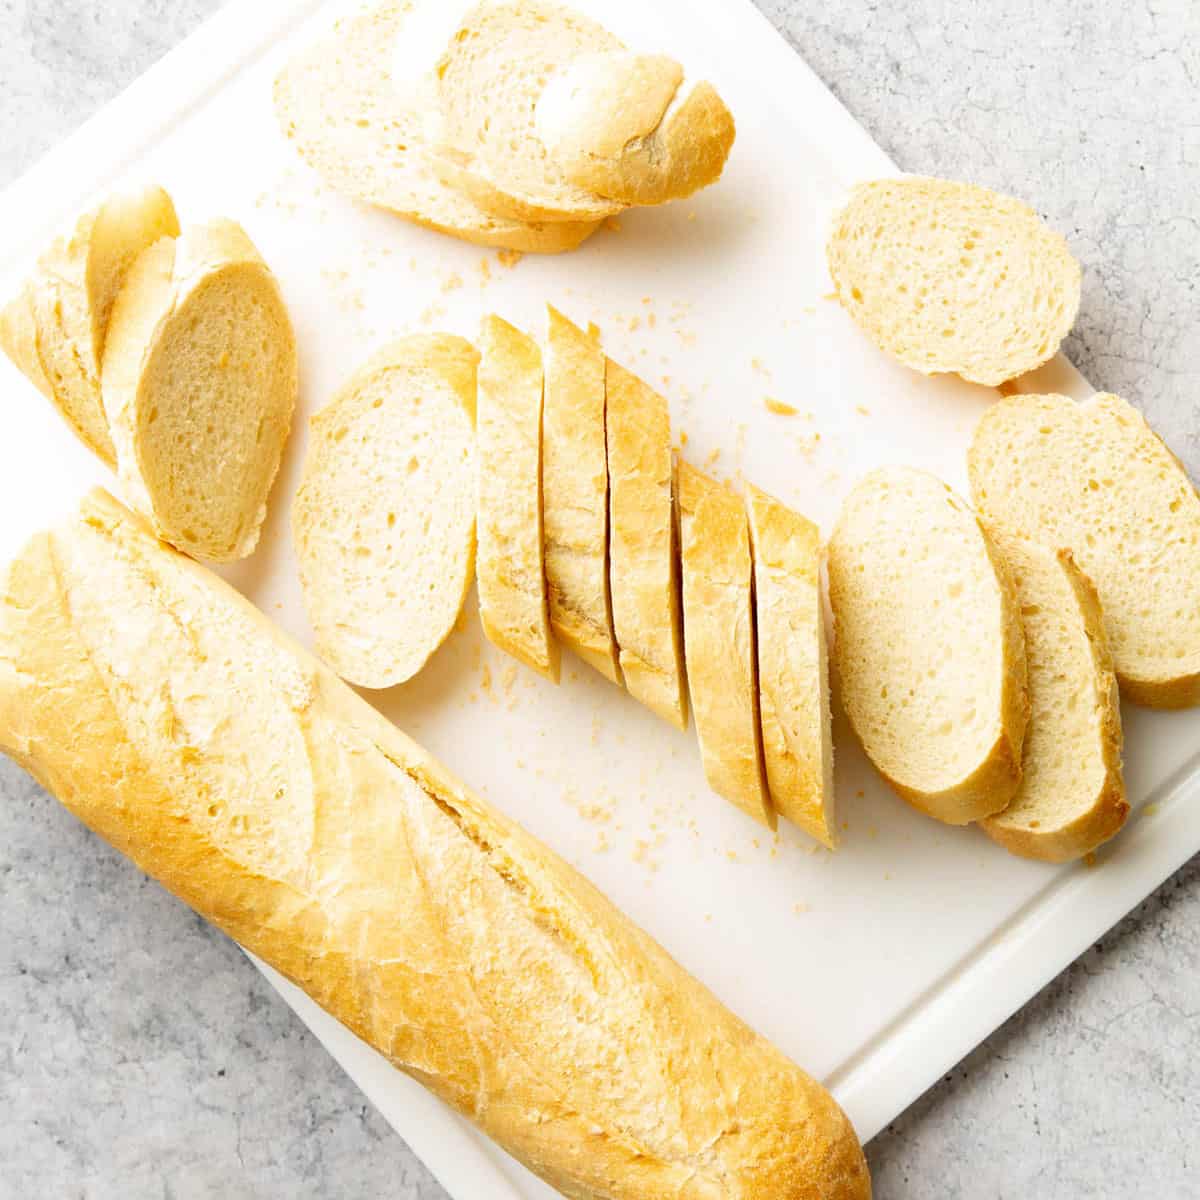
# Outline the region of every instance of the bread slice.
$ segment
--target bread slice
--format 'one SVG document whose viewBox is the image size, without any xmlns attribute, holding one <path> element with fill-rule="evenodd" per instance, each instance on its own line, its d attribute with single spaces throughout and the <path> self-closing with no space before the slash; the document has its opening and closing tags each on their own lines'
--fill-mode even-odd
<svg viewBox="0 0 1200 1200">
<path fill-rule="evenodd" d="M 978 186 L 933 178 L 909 177 L 874 181 L 858 186 L 835 220 L 827 246 L 828 264 L 840 302 L 876 346 L 923 374 L 954 372 L 969 381 L 995 386 L 1035 369 L 1053 356 L 1074 322 L 1080 299 L 1081 272 L 1062 237 L 1045 226 L 1033 210 L 1021 202 Z"/>
<path fill-rule="evenodd" d="M 544 225 L 505 218 L 483 210 L 464 193 L 443 183 L 432 169 L 422 127 L 437 101 L 431 79 L 395 80 L 392 75 L 392 57 L 412 7 L 410 3 L 392 2 L 343 19 L 328 33 L 297 54 L 288 64 L 275 82 L 274 97 L 277 119 L 304 159 L 334 188 L 364 202 L 390 210 L 414 222 L 473 243 L 535 253 L 555 253 L 575 248 L 598 227 L 594 222 L 559 222 Z"/>
<path fill-rule="evenodd" d="M 1100 605 L 1095 589 L 1066 549 L 1053 550 L 994 525 L 987 530 L 1010 570 L 1020 608 L 1025 644 L 1031 712 L 1023 746 L 1023 777 L 1010 806 L 980 823 L 987 834 L 1014 854 L 1050 862 L 1069 861 L 1092 851 L 1122 828 L 1128 812 L 1120 763 L 1122 736 L 1117 684 L 1105 636 Z"/>
<path fill-rule="evenodd" d="M 754 601 L 760 718 L 765 771 L 772 807 L 832 850 L 837 839 L 827 650 L 820 576 L 821 550 L 819 530 L 811 521 L 757 488 L 748 485 L 746 497 L 754 571 Z"/>
<path fill-rule="evenodd" d="M 676 489 L 679 520 L 685 655 L 692 711 L 706 777 L 712 789 L 770 828 L 776 827 L 776 814 L 769 795 L 764 768 L 760 728 L 752 564 L 747 516 L 743 502 L 732 492 L 681 460 L 677 466 Z"/>
<path fill-rule="evenodd" d="M 455 626 L 473 578 L 476 540 L 475 421 L 477 350 L 466 340 L 442 333 L 407 336 L 384 348 L 350 378 L 333 399 L 313 417 L 302 477 L 292 508 L 292 531 L 305 603 L 315 634 L 317 653 L 342 677 L 362 687 L 385 688 L 407 681 L 421 669 Z"/>
<path fill-rule="evenodd" d="M 1118 681 L 1128 698 L 1151 707 L 1178 708 L 1200 703 L 1200 497 L 1181 464 L 1153 432 L 1139 412 L 1114 394 L 1097 394 L 1081 405 L 1063 396 L 1017 395 L 985 411 L 976 430 L 968 459 L 974 501 L 984 518 L 1023 532 L 1049 546 L 1069 548 L 1098 591 Z"/>
<path fill-rule="evenodd" d="M 240 226 L 221 219 L 158 241 L 137 259 L 112 311 L 103 365 L 103 398 L 118 462 L 118 474 L 129 501 L 149 518 L 158 536 L 192 556 L 213 561 L 232 561 L 250 554 L 257 542 L 290 424 L 297 393 L 297 354 L 291 324 L 276 280 Z"/>
<path fill-rule="evenodd" d="M 55 240 L 39 259 L 35 272 L 0 317 L 0 347 L 53 403 L 79 438 L 109 465 L 116 466 L 116 454 L 103 407 L 100 378 L 102 358 L 113 305 L 134 260 L 147 247 L 163 237 L 176 237 L 179 227 L 172 201 L 162 188 L 152 186 L 114 195 L 80 217 L 70 235 Z"/>
<path fill-rule="evenodd" d="M 668 402 L 633 374 L 608 358 L 606 362 L 606 433 L 609 485 L 609 573 L 614 629 L 627 691 L 659 716 L 683 730 L 688 722 L 681 627 L 676 526 L 672 497 L 673 472 Z"/>
<path fill-rule="evenodd" d="M 1028 714 L 1024 644 L 1018 607 L 1006 568 L 968 506 L 937 478 L 923 471 L 894 467 L 871 472 L 848 495 L 827 552 L 830 596 L 835 622 L 834 658 L 843 706 L 869 758 L 901 796 L 930 816 L 951 824 L 965 824 L 1003 810 L 1020 783 L 1022 746 Z"/>
<path fill-rule="evenodd" d="M 495 644 L 556 683 L 560 677 L 560 649 L 551 631 L 543 553 L 543 506 L 541 488 L 541 433 L 543 394 L 543 369 L 540 351 L 534 340 L 493 314 L 481 322 L 477 404 L 478 454 L 478 550 L 477 577 L 481 619 L 486 636 Z"/>
<path fill-rule="evenodd" d="M 542 423 L 542 489 L 544 508 L 545 569 L 551 625 L 557 638 L 612 682 L 622 682 L 614 633 L 608 575 L 608 479 L 605 437 L 605 361 L 598 340 L 585 334 L 552 306 L 547 306 L 547 329 L 544 353 L 544 401 Z"/>
</svg>

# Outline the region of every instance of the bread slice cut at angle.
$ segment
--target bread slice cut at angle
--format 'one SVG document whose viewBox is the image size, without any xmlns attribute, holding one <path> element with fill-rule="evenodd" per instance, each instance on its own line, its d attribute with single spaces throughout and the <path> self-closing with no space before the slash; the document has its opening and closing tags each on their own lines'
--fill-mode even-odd
<svg viewBox="0 0 1200 1200">
<path fill-rule="evenodd" d="M 476 538 L 475 412 L 478 351 L 464 339 L 444 334 L 420 334 L 399 339 L 372 357 L 312 419 L 303 475 L 292 508 L 292 529 L 304 597 L 320 657 L 346 680 L 367 688 L 387 688 L 414 677 L 450 633 L 459 616 L 473 578 Z"/>
<path fill-rule="evenodd" d="M 1056 551 L 993 525 L 987 531 L 1007 563 L 1020 607 L 1026 652 L 1030 713 L 1023 749 L 1023 778 L 1008 808 L 980 822 L 987 834 L 1016 855 L 1053 862 L 1063 862 L 1083 856 L 1114 835 L 1123 826 L 1128 810 L 1121 770 L 1122 734 L 1117 684 L 1107 644 L 1100 605 L 1095 589 L 1064 548 Z"/>
<path fill-rule="evenodd" d="M 223 563 L 247 556 L 256 546 L 289 428 L 297 394 L 297 352 L 292 328 L 277 282 L 240 225 L 220 220 L 186 229 L 178 239 L 162 238 L 137 258 L 115 303 L 109 327 L 102 373 L 104 405 L 117 456 L 119 478 L 128 501 L 149 519 L 159 537 L 194 557 Z"/>
<path fill-rule="evenodd" d="M 541 490 L 541 431 L 543 396 L 543 368 L 540 350 L 532 339 L 495 315 L 488 315 L 481 322 L 477 404 L 478 500 L 478 539 L 477 578 L 481 619 L 486 636 L 496 645 L 557 683 L 560 670 L 560 649 L 551 631 L 543 555 L 543 510 Z"/>
<path fill-rule="evenodd" d="M 1177 708 L 1200 704 L 1200 497 L 1185 470 L 1135 409 L 1115 395 L 1098 394 L 1082 404 L 1056 395 L 1018 395 L 1004 400 L 984 413 L 976 430 L 968 458 L 972 494 L 983 518 L 1020 531 L 1053 548 L 1067 547 L 1098 591 L 1118 681 L 1129 700 L 1154 707 Z"/>
<path fill-rule="evenodd" d="M 876 346 L 923 374 L 952 372 L 969 381 L 996 387 L 1049 361 L 1074 323 L 1080 299 L 1081 273 L 1063 238 L 1045 226 L 1033 210 L 1019 201 L 975 185 L 919 176 L 877 180 L 859 185 L 833 223 L 827 246 L 828 264 L 840 302 Z"/>
<path fill-rule="evenodd" d="M 557 638 L 612 682 L 620 683 L 621 677 L 613 625 L 608 573 L 608 476 L 605 431 L 605 360 L 598 339 L 583 332 L 552 306 L 547 306 L 547 328 L 544 352 L 544 399 L 542 421 L 542 489 L 544 509 L 545 569 L 551 625 Z"/>
<path fill-rule="evenodd" d="M 688 724 L 678 571 L 678 542 L 673 500 L 673 462 L 667 400 L 613 360 L 606 358 L 606 433 L 609 485 L 609 575 L 614 628 L 626 688 L 637 700 L 681 730 Z"/>
<path fill-rule="evenodd" d="M 422 127 L 437 101 L 431 80 L 420 75 L 404 81 L 393 80 L 393 57 L 413 5 L 397 1 L 342 19 L 334 28 L 292 58 L 275 82 L 274 99 L 278 123 L 304 159 L 331 187 L 361 201 L 387 209 L 417 223 L 470 242 L 523 252 L 556 253 L 575 248 L 598 227 L 594 222 L 557 222 L 546 225 L 505 218 L 483 210 L 463 193 L 443 183 L 432 169 Z"/>
<path fill-rule="evenodd" d="M 776 827 L 776 816 L 768 792 L 762 754 L 753 596 L 753 571 L 747 514 L 741 498 L 681 460 L 677 469 L 677 483 L 685 656 L 693 716 L 706 777 L 712 789 L 770 828 Z"/>
<path fill-rule="evenodd" d="M 765 774 L 773 808 L 831 849 L 837 843 L 828 663 L 820 574 L 821 550 L 819 530 L 811 521 L 757 488 L 748 485 L 746 496 L 754 574 L 754 594 L 759 704 Z"/>
<path fill-rule="evenodd" d="M 1028 715 L 1024 642 L 1017 602 L 1007 570 L 970 508 L 938 479 L 924 471 L 893 466 L 875 471 L 860 481 L 847 498 L 827 551 L 830 598 L 835 622 L 834 659 L 841 702 L 869 758 L 898 793 L 924 813 L 951 824 L 966 824 L 1003 810 L 1020 783 L 1022 746 Z"/>
<path fill-rule="evenodd" d="M 69 235 L 56 239 L 41 256 L 31 276 L 0 316 L 0 346 L 33 383 L 51 400 L 77 436 L 106 463 L 116 466 L 116 453 L 104 411 L 101 388 L 101 365 L 113 306 L 133 262 L 142 251 L 161 238 L 178 236 L 179 227 L 172 201 L 162 187 L 150 186 L 113 195 L 80 217 Z"/>
</svg>

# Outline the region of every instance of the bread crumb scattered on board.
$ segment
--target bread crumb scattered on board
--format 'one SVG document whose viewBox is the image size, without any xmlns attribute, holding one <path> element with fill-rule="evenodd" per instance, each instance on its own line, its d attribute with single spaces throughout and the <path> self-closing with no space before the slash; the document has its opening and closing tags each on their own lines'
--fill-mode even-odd
<svg viewBox="0 0 1200 1200">
<path fill-rule="evenodd" d="M 441 290 L 443 294 L 459 289 L 463 286 L 463 281 L 462 277 L 459 273 L 454 272 L 444 279 L 441 285 Z"/>
<path fill-rule="evenodd" d="M 764 405 L 768 411 L 776 415 L 785 416 L 793 416 L 797 414 L 798 410 L 793 406 L 777 399 L 778 398 L 768 395 L 764 397 Z"/>
</svg>

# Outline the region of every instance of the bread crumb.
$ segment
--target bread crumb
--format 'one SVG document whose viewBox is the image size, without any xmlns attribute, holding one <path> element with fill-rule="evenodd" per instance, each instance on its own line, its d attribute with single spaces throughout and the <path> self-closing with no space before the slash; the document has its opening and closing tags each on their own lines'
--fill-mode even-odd
<svg viewBox="0 0 1200 1200">
<path fill-rule="evenodd" d="M 801 902 L 797 902 L 793 904 L 793 913 L 799 915 L 811 911 L 810 907 L 807 903 Z"/>
<path fill-rule="evenodd" d="M 687 215 L 687 219 L 689 222 L 697 220 L 697 214 L 695 210 L 691 210 Z"/>
<path fill-rule="evenodd" d="M 1149 817 L 1155 815 L 1159 810 L 1160 806 L 1159 802 L 1151 802 L 1142 809 L 1141 815 L 1144 817 Z"/>
<path fill-rule="evenodd" d="M 447 312 L 446 308 L 443 304 L 437 303 L 433 303 L 426 307 L 419 316 L 419 323 L 427 325 L 432 324 Z"/>
<path fill-rule="evenodd" d="M 704 918 L 705 922 L 711 922 L 713 918 L 712 912 L 704 913 Z"/>
<path fill-rule="evenodd" d="M 524 257 L 523 252 L 510 249 L 500 249 L 497 254 L 497 262 L 502 266 L 510 270 L 516 266 Z"/>
<path fill-rule="evenodd" d="M 726 858 L 731 862 L 736 863 L 740 861 L 738 854 L 735 850 L 726 850 Z"/>
<path fill-rule="evenodd" d="M 837 291 L 832 291 L 822 295 L 821 299 L 827 301 L 836 301 L 839 299 Z"/>
<path fill-rule="evenodd" d="M 602 853 L 606 852 L 611 848 L 607 832 L 602 829 L 598 832 L 596 843 L 593 850 L 597 853 Z"/>
<path fill-rule="evenodd" d="M 442 282 L 441 291 L 444 294 L 463 287 L 463 281 L 462 276 L 456 272 L 450 275 Z"/>
<path fill-rule="evenodd" d="M 478 262 L 478 270 L 480 277 L 480 287 L 485 286 L 491 281 L 491 260 L 485 256 Z"/>
<path fill-rule="evenodd" d="M 646 315 L 646 321 L 648 328 L 653 329 L 656 327 L 657 320 L 656 313 L 651 312 Z"/>
<path fill-rule="evenodd" d="M 763 401 L 765 406 L 768 411 L 774 414 L 782 416 L 792 416 L 796 415 L 798 410 L 793 406 L 781 401 L 771 395 L 765 395 Z"/>
<path fill-rule="evenodd" d="M 1097 854 L 1093 851 L 1084 855 L 1082 861 L 1087 869 L 1092 869 L 1096 867 L 1098 863 Z"/>
<path fill-rule="evenodd" d="M 515 664 L 511 664 L 506 667 L 501 678 L 501 682 L 505 692 L 510 692 L 516 680 L 517 673 Z"/>
<path fill-rule="evenodd" d="M 721 453 L 720 446 L 714 447 L 706 457 L 705 462 L 706 467 L 713 467 L 717 462 Z"/>
<path fill-rule="evenodd" d="M 492 691 L 492 672 L 489 664 L 485 663 L 482 669 L 481 680 L 480 685 L 483 692 L 490 696 Z"/>
<path fill-rule="evenodd" d="M 680 444 L 681 448 L 686 447 L 688 443 L 688 435 L 686 431 L 680 431 Z"/>
<path fill-rule="evenodd" d="M 861 404 L 855 406 L 855 411 L 864 416 L 871 416 L 870 409 Z"/>
<path fill-rule="evenodd" d="M 751 359 L 751 366 L 753 371 L 768 378 L 772 378 L 772 372 L 764 363 L 762 359 L 756 356 Z"/>
</svg>

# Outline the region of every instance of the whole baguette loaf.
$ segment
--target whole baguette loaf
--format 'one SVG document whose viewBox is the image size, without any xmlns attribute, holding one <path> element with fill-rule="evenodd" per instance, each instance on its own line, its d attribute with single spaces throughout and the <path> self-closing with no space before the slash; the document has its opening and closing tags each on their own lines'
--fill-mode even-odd
<svg viewBox="0 0 1200 1200">
<path fill-rule="evenodd" d="M 733 1015 L 565 863 L 463 786 L 213 574 L 157 542 L 148 527 L 101 491 L 92 493 L 72 521 L 34 538 L 7 570 L 0 593 L 0 742 L 76 815 L 215 924 L 290 978 L 357 1034 L 460 1111 L 565 1195 L 582 1200 L 858 1200 L 871 1194 L 864 1158 L 848 1120 L 823 1089 Z"/>
</svg>

